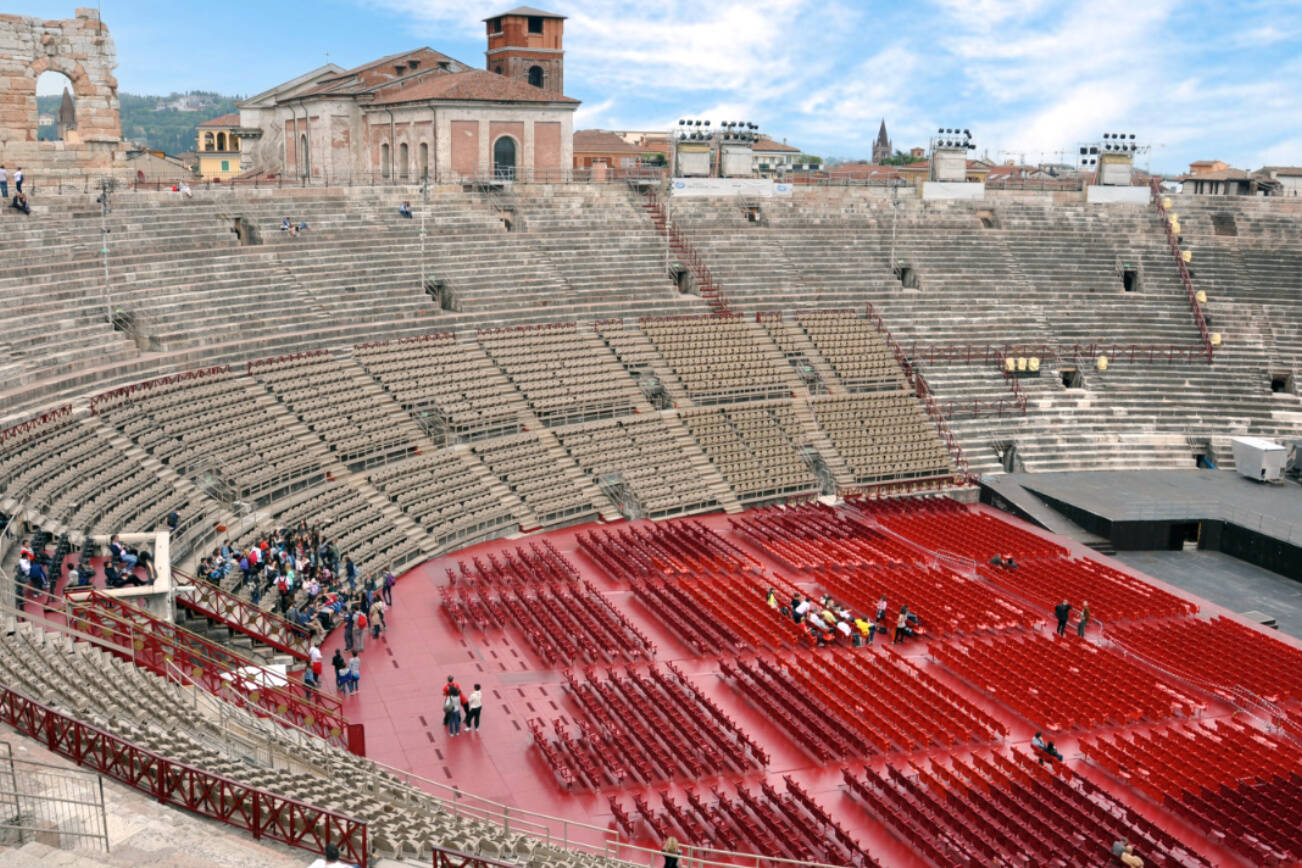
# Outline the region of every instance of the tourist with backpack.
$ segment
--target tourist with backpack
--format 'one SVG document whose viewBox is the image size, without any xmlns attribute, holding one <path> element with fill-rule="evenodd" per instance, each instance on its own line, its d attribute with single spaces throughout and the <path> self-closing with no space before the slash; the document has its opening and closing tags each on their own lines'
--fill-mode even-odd
<svg viewBox="0 0 1302 868">
<path fill-rule="evenodd" d="M 392 589 L 396 583 L 396 578 L 390 569 L 384 574 L 382 585 L 382 597 L 387 607 L 392 605 Z"/>
<path fill-rule="evenodd" d="M 448 729 L 449 734 L 452 738 L 459 734 L 462 718 L 461 692 L 458 686 L 453 682 L 447 689 L 443 705 L 444 715 L 444 722 Z"/>
</svg>

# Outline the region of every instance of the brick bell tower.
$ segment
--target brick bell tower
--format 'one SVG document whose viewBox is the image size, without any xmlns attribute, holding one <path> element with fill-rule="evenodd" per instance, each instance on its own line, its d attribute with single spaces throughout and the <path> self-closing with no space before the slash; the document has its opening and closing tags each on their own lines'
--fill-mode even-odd
<svg viewBox="0 0 1302 868">
<path fill-rule="evenodd" d="M 487 33 L 486 69 L 557 95 L 563 94 L 563 25 L 566 16 L 522 6 L 486 19 Z"/>
</svg>

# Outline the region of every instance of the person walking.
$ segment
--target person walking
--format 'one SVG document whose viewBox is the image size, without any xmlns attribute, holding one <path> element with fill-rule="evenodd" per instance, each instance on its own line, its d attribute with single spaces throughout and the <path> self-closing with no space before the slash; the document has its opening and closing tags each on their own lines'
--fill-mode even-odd
<svg viewBox="0 0 1302 868">
<path fill-rule="evenodd" d="M 467 700 L 465 724 L 466 731 L 479 731 L 482 708 L 482 692 L 480 684 L 474 684 L 473 689 Z"/>
<path fill-rule="evenodd" d="M 354 637 L 356 652 L 364 652 L 368 622 L 365 612 L 359 607 L 356 613 Z"/>
<path fill-rule="evenodd" d="M 344 628 L 344 646 L 345 650 L 351 651 L 354 646 L 355 635 L 354 626 L 354 617 L 355 613 L 350 606 L 343 612 Z"/>
<path fill-rule="evenodd" d="M 1083 601 L 1081 609 L 1077 629 L 1078 636 L 1084 639 L 1086 628 L 1090 620 L 1090 611 L 1088 601 Z"/>
<path fill-rule="evenodd" d="M 392 588 L 396 583 L 396 579 L 391 568 L 385 572 L 383 579 L 382 590 L 382 598 L 386 606 L 392 606 Z"/>
<path fill-rule="evenodd" d="M 443 705 L 445 726 L 446 724 L 450 737 L 454 737 L 460 733 L 462 714 L 460 698 L 460 690 L 452 683 L 447 689 Z"/>
<path fill-rule="evenodd" d="M 1057 635 L 1061 636 L 1065 635 L 1065 631 L 1071 612 L 1071 607 L 1068 600 L 1064 599 L 1061 603 L 1056 606 L 1054 610 L 1057 621 L 1057 627 L 1056 631 Z"/>
<path fill-rule="evenodd" d="M 369 616 L 371 627 L 373 640 L 378 640 L 382 631 L 386 628 L 384 616 L 385 606 L 382 600 L 378 597 L 374 599 L 371 607 Z"/>
</svg>

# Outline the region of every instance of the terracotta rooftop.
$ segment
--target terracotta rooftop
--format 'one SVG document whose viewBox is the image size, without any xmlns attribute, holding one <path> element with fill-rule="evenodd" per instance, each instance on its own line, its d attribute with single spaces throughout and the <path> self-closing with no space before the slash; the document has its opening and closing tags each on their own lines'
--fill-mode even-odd
<svg viewBox="0 0 1302 868">
<path fill-rule="evenodd" d="M 229 113 L 206 121 L 198 125 L 200 128 L 207 127 L 236 127 L 240 126 L 240 115 L 237 113 Z"/>
<path fill-rule="evenodd" d="M 1249 180 L 1253 178 L 1252 174 L 1242 169 L 1229 168 L 1210 172 L 1203 172 L 1181 176 L 1178 180 L 1207 180 L 1214 181 L 1237 180 Z"/>
<path fill-rule="evenodd" d="M 792 153 L 799 153 L 801 149 L 774 140 L 766 137 L 761 137 L 753 145 L 753 150 L 760 151 Z"/>
<path fill-rule="evenodd" d="M 628 143 L 616 133 L 604 130 L 576 130 L 573 135 L 573 149 L 575 153 L 584 152 L 588 153 L 641 155 L 642 150 Z"/>
<path fill-rule="evenodd" d="M 372 105 L 381 105 L 428 100 L 471 101 L 544 102 L 578 104 L 579 100 L 549 92 L 525 83 L 483 70 L 469 69 L 462 72 L 436 74 L 415 77 L 409 83 L 400 83 L 378 90 Z"/>
</svg>

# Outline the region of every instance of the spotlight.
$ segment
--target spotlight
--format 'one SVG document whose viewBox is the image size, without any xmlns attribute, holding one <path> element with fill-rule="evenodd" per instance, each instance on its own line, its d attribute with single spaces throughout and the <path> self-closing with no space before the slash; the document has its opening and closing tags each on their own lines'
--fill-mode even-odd
<svg viewBox="0 0 1302 868">
<path fill-rule="evenodd" d="M 944 128 L 939 128 L 938 130 L 938 134 L 942 134 L 945 132 Z"/>
<path fill-rule="evenodd" d="M 1130 134 L 1129 137 L 1132 141 L 1133 140 L 1136 138 L 1135 134 Z"/>
</svg>

